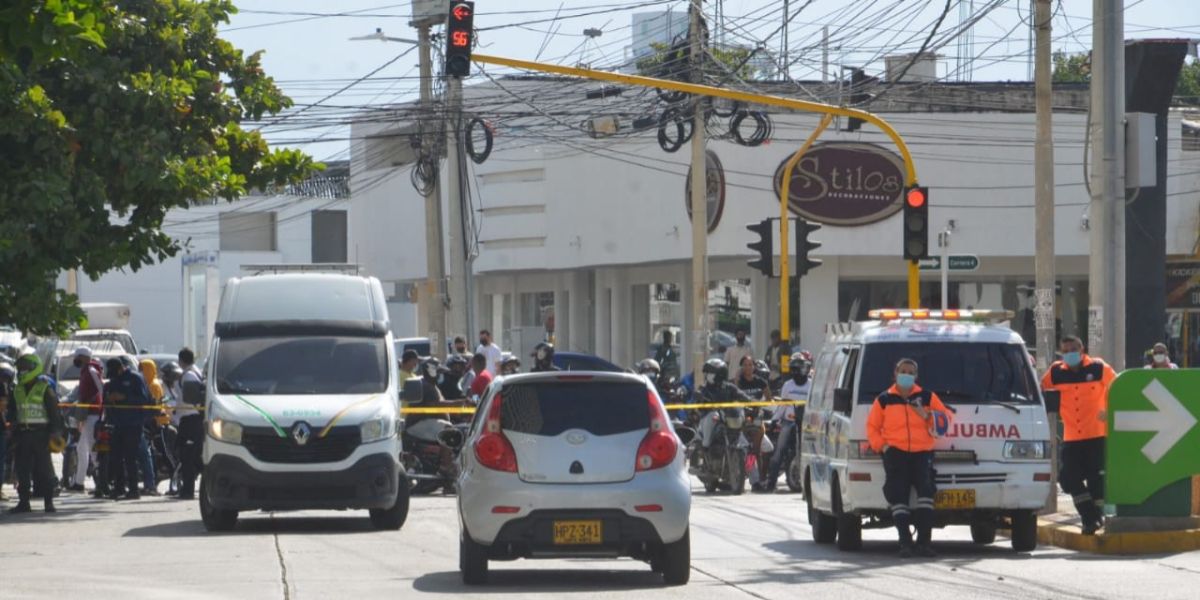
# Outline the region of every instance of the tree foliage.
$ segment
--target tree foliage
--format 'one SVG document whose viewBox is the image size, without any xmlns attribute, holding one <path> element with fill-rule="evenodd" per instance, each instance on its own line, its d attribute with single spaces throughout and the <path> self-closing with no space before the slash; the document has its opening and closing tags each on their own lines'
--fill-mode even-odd
<svg viewBox="0 0 1200 600">
<path fill-rule="evenodd" d="M 681 81 L 691 81 L 690 44 L 685 40 L 672 45 L 651 42 L 653 53 L 637 61 L 635 65 L 639 74 L 646 76 Z M 717 48 L 708 48 L 707 54 L 701 64 L 706 80 L 729 83 L 733 75 L 742 80 L 750 80 L 755 78 L 755 66 L 750 63 L 752 49 L 743 47 Z"/>
<path fill-rule="evenodd" d="M 1181 69 L 1175 92 L 1175 97 L 1177 104 L 1192 106 L 1200 106 L 1200 60 L 1185 61 Z"/>
<path fill-rule="evenodd" d="M 297 150 L 270 150 L 259 132 L 243 130 L 238 123 L 281 111 L 292 104 L 261 68 L 261 53 L 245 54 L 217 36 L 217 27 L 236 11 L 230 0 L 130 0 L 119 3 L 101 0 L 6 0 L 0 11 L 0 299 L 0 322 L 38 333 L 61 332 L 83 320 L 75 297 L 55 288 L 60 272 L 74 268 L 94 279 L 115 268 L 138 269 L 176 254 L 180 245 L 161 230 L 166 211 L 211 198 L 235 199 L 251 189 L 295 182 L 321 166 Z"/>
<path fill-rule="evenodd" d="M 1052 82 L 1057 83 L 1090 83 L 1091 67 L 1090 55 L 1088 53 L 1070 54 L 1060 51 L 1052 54 Z"/>
</svg>

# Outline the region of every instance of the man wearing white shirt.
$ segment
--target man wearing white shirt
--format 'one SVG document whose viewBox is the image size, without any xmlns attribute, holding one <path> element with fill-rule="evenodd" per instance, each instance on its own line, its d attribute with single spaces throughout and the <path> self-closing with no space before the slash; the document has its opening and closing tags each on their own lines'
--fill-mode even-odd
<svg viewBox="0 0 1200 600">
<path fill-rule="evenodd" d="M 487 369 L 494 377 L 500 374 L 500 363 L 502 356 L 502 352 L 500 348 L 492 342 L 492 337 L 489 330 L 485 329 L 480 331 L 479 336 L 479 345 L 476 350 L 476 354 L 483 354 L 486 358 L 488 367 Z"/>
<path fill-rule="evenodd" d="M 768 473 L 765 483 L 766 492 L 774 491 L 780 472 L 783 467 L 783 461 L 790 448 L 795 442 L 795 429 L 798 425 L 797 421 L 803 419 L 805 404 L 788 403 L 774 410 L 772 418 L 780 420 L 782 425 L 775 451 L 770 460 Z M 789 361 L 789 371 L 790 379 L 785 382 L 780 393 L 781 399 L 791 402 L 807 402 L 811 391 L 812 383 L 809 377 L 811 366 L 799 352 L 792 355 Z"/>
</svg>

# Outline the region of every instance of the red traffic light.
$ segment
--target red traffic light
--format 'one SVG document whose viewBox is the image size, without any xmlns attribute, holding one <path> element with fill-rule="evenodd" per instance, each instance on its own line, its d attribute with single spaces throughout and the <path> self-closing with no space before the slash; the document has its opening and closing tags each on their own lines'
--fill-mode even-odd
<svg viewBox="0 0 1200 600">
<path fill-rule="evenodd" d="M 927 202 L 926 191 L 922 188 L 915 187 L 909 189 L 906 195 L 906 201 L 908 205 L 913 208 L 921 208 Z"/>
<path fill-rule="evenodd" d="M 459 21 L 462 21 L 472 16 L 472 8 L 465 4 L 459 4 L 454 6 L 451 13 L 454 18 Z"/>
</svg>

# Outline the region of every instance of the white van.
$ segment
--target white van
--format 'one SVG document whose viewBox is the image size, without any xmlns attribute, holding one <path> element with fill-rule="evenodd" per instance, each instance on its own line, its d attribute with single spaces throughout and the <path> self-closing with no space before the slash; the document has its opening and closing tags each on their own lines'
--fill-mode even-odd
<svg viewBox="0 0 1200 600">
<path fill-rule="evenodd" d="M 206 370 L 206 429 L 200 497 L 201 516 L 208 531 L 232 529 L 241 510 L 367 509 L 376 528 L 399 529 L 407 517 L 409 497 L 407 478 L 401 477 L 398 374 L 384 294 L 377 278 L 308 273 L 252 276 L 228 281 L 224 290 Z"/>
<path fill-rule="evenodd" d="M 813 538 L 819 543 L 834 543 L 842 550 L 859 550 L 863 528 L 892 528 L 891 515 L 883 495 L 884 471 L 881 457 L 867 444 L 866 421 L 875 398 L 892 384 L 894 367 L 900 358 L 912 358 L 919 363 L 918 386 L 936 393 L 953 413 L 950 428 L 935 446 L 936 495 L 935 518 L 936 525 L 970 525 L 973 541 L 983 544 L 994 542 L 997 528 L 1010 528 L 1013 549 L 1031 551 L 1037 544 L 1037 511 L 1047 503 L 1052 487 L 1047 413 L 1031 358 L 1021 337 L 999 321 L 1012 318 L 1008 311 L 929 310 L 871 310 L 871 321 L 828 325 L 826 342 L 816 359 L 814 381 L 804 418 L 802 434 L 802 469 Z"/>
</svg>

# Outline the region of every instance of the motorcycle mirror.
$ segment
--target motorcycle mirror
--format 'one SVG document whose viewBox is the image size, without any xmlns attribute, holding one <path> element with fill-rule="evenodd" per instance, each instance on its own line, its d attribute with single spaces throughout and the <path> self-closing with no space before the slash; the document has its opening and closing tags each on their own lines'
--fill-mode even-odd
<svg viewBox="0 0 1200 600">
<path fill-rule="evenodd" d="M 692 428 L 681 425 L 676 425 L 674 429 L 677 436 L 682 444 L 685 446 L 689 445 L 697 436 L 697 432 Z"/>
<path fill-rule="evenodd" d="M 437 437 L 440 444 L 452 450 L 456 450 L 462 446 L 465 440 L 465 436 L 460 430 L 451 428 L 452 429 L 445 429 L 438 433 Z"/>
<path fill-rule="evenodd" d="M 400 393 L 400 398 L 402 402 L 420 402 L 423 398 L 423 383 L 417 379 L 410 379 L 404 383 Z"/>
</svg>

